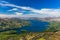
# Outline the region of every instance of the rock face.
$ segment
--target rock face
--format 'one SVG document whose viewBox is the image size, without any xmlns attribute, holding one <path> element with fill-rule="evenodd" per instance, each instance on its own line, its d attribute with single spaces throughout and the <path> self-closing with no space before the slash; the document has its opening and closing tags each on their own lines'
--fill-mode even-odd
<svg viewBox="0 0 60 40">
<path fill-rule="evenodd" d="M 60 18 L 52 18 L 54 19 L 49 19 L 52 21 L 60 21 Z"/>
<path fill-rule="evenodd" d="M 40 18 L 40 20 L 47 21 L 60 21 L 60 17 L 54 17 L 56 18 L 52 17 L 54 18 L 48 17 L 46 18 Z M 38 19 L 39 19 L 39 18 L 38 17 Z"/>
</svg>

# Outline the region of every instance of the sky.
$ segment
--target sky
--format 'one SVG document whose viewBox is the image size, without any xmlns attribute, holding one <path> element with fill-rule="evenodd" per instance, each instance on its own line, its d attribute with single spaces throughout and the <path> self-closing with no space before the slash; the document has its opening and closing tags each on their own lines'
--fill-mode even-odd
<svg viewBox="0 0 60 40">
<path fill-rule="evenodd" d="M 60 0 L 0 0 L 0 17 L 60 17 Z"/>
</svg>

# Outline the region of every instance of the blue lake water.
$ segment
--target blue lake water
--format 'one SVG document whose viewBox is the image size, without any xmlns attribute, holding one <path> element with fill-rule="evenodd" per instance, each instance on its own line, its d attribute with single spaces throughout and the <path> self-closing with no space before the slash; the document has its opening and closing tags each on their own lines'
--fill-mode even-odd
<svg viewBox="0 0 60 40">
<path fill-rule="evenodd" d="M 27 26 L 20 29 L 22 30 L 26 30 L 32 32 L 36 32 L 45 31 L 47 28 L 47 24 L 48 26 L 49 22 L 45 22 L 36 20 L 29 20 L 31 23 L 31 25 L 27 27 Z M 18 31 L 20 30 L 19 28 Z"/>
</svg>

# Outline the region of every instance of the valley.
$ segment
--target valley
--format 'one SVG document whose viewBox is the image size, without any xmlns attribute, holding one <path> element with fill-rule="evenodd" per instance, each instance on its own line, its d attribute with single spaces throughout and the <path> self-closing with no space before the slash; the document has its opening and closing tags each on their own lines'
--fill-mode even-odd
<svg viewBox="0 0 60 40">
<path fill-rule="evenodd" d="M 56 39 L 60 40 L 59 36 L 60 38 L 60 25 L 59 27 L 60 23 L 60 22 L 56 21 L 49 21 L 51 22 L 46 21 L 42 21 L 37 19 L 35 20 L 36 19 L 29 20 L 25 20 L 17 18 L 0 18 L 0 40 L 58 40 Z"/>
</svg>

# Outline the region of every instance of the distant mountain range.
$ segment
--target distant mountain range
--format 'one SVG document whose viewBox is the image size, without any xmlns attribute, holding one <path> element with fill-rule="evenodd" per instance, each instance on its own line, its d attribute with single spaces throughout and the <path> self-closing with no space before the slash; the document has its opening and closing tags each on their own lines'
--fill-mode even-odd
<svg viewBox="0 0 60 40">
<path fill-rule="evenodd" d="M 47 21 L 60 21 L 60 17 L 47 17 L 43 18 L 37 17 L 0 17 L 0 19 L 5 19 L 3 20 L 8 19 L 13 19 L 24 20 L 36 20 Z"/>
</svg>

